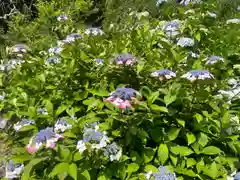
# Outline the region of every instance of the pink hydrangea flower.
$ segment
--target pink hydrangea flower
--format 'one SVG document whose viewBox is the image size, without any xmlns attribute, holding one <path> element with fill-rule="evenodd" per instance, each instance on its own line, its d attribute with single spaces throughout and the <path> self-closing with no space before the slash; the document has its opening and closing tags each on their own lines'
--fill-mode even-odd
<svg viewBox="0 0 240 180">
<path fill-rule="evenodd" d="M 39 149 L 44 146 L 46 146 L 46 148 L 48 148 L 52 149 L 56 146 L 56 142 L 60 139 L 64 138 L 63 136 L 54 132 L 53 128 L 47 128 L 38 132 L 35 136 L 30 139 L 29 144 L 26 145 L 27 151 L 30 153 L 36 152 Z"/>
</svg>

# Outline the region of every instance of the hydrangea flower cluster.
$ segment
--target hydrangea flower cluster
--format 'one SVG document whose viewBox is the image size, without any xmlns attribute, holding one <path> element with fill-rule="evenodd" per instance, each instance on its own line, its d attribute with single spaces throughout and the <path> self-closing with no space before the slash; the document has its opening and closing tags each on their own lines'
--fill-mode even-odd
<svg viewBox="0 0 240 180">
<path fill-rule="evenodd" d="M 136 59 L 132 54 L 128 53 L 122 53 L 124 54 L 120 54 L 115 60 L 115 63 L 118 65 L 134 65 L 132 64 L 136 63 Z"/>
<path fill-rule="evenodd" d="M 27 151 L 30 153 L 36 152 L 38 150 L 43 146 L 46 146 L 46 148 L 50 148 L 52 149 L 56 146 L 56 142 L 60 139 L 64 138 L 63 136 L 54 132 L 53 128 L 49 127 L 48 128 L 41 130 L 33 137 L 30 140 L 26 147 L 27 147 Z"/>
<path fill-rule="evenodd" d="M 70 125 L 66 120 L 63 119 L 65 118 L 59 118 L 61 119 L 57 120 L 56 124 L 54 126 L 54 131 L 57 132 L 61 132 L 62 133 L 66 131 L 67 130 L 71 129 L 72 127 L 71 123 Z"/>
<path fill-rule="evenodd" d="M 150 74 L 152 75 L 150 76 L 154 77 L 159 78 L 160 81 L 164 80 L 168 80 L 174 77 L 176 77 L 176 74 L 170 70 L 166 69 L 161 69 L 156 71 Z"/>
<path fill-rule="evenodd" d="M 46 108 L 38 108 L 37 110 L 37 114 L 42 115 L 48 115 L 48 112 Z"/>
<path fill-rule="evenodd" d="M 84 33 L 87 35 L 95 36 L 102 35 L 105 33 L 99 28 L 87 28 Z"/>
<path fill-rule="evenodd" d="M 191 71 L 190 71 L 187 73 L 183 75 L 182 74 L 182 78 L 185 78 L 192 82 L 197 81 L 195 80 L 200 80 L 211 79 L 215 77 L 206 70 L 193 70 Z"/>
<path fill-rule="evenodd" d="M 210 12 L 208 11 L 207 13 L 210 17 L 215 18 L 217 17 L 217 14 L 212 12 Z"/>
<path fill-rule="evenodd" d="M 12 179 L 19 178 L 22 171 L 23 171 L 24 167 L 24 165 L 20 163 L 14 163 L 12 160 L 8 162 L 6 166 L 6 171 L 5 169 L 6 173 L 5 178 L 10 179 Z"/>
<path fill-rule="evenodd" d="M 53 56 L 49 58 L 45 61 L 45 64 L 59 64 L 60 62 L 60 58 L 56 56 Z"/>
<path fill-rule="evenodd" d="M 165 2 L 169 1 L 167 0 L 157 0 L 156 2 L 156 6 L 158 6 L 164 3 Z"/>
<path fill-rule="evenodd" d="M 178 19 L 174 19 L 176 20 L 169 21 L 163 28 L 163 32 L 164 30 L 166 34 L 168 37 L 174 37 L 179 34 L 181 33 L 179 31 L 182 25 Z"/>
<path fill-rule="evenodd" d="M 193 39 L 185 37 L 181 38 L 179 38 L 177 44 L 178 46 L 185 47 L 190 47 L 194 46 L 195 43 Z"/>
<path fill-rule="evenodd" d="M 146 179 L 149 180 L 150 180 L 151 177 L 153 177 L 153 179 L 158 180 L 175 180 L 177 179 L 175 173 L 171 173 L 168 169 L 168 168 L 164 166 L 160 166 L 158 169 L 158 172 L 154 173 L 152 173 L 152 171 L 149 172 L 145 174 Z"/>
<path fill-rule="evenodd" d="M 35 124 L 35 121 L 27 119 L 22 119 L 22 120 L 18 122 L 15 124 L 14 125 L 14 130 L 18 132 L 21 128 L 27 126 Z"/>
<path fill-rule="evenodd" d="M 9 60 L 5 66 L 6 70 L 8 71 L 13 69 L 25 62 L 24 60 L 14 59 L 10 59 L 12 60 Z"/>
<path fill-rule="evenodd" d="M 85 126 L 84 129 L 83 140 L 79 140 L 77 144 L 77 148 L 79 152 L 82 152 L 86 150 L 86 143 L 89 143 L 92 150 L 93 149 L 102 149 L 102 148 L 107 146 L 107 144 L 109 141 L 108 137 L 106 132 L 102 132 L 98 131 L 99 129 L 99 125 L 98 127 L 97 123 L 93 123 L 88 126 Z"/>
<path fill-rule="evenodd" d="M 188 55 L 194 58 L 200 58 L 200 55 L 191 51 L 190 51 Z"/>
<path fill-rule="evenodd" d="M 7 123 L 7 119 L 0 117 L 0 129 L 4 129 L 6 127 Z"/>
<path fill-rule="evenodd" d="M 98 65 L 103 65 L 104 63 L 104 59 L 98 58 L 96 60 L 95 58 L 95 63 Z"/>
<path fill-rule="evenodd" d="M 55 54 L 58 55 L 63 51 L 63 47 L 62 47 L 58 45 L 58 46 L 50 48 L 49 49 L 48 51 L 51 56 L 54 56 Z"/>
<path fill-rule="evenodd" d="M 26 53 L 28 49 L 28 48 L 29 47 L 24 44 L 18 44 L 14 45 L 11 49 L 13 50 L 10 52 L 15 53 Z"/>
<path fill-rule="evenodd" d="M 77 39 L 81 39 L 82 37 L 83 36 L 78 33 L 73 33 L 71 34 L 66 37 L 64 41 L 70 43 L 76 41 Z"/>
<path fill-rule="evenodd" d="M 134 103 L 134 104 L 139 103 L 138 99 L 141 99 L 141 94 L 137 91 L 131 88 L 118 88 L 118 89 L 110 94 L 110 98 L 109 96 L 106 100 L 115 106 L 120 108 L 121 109 L 133 108 L 132 107 L 131 101 L 135 102 Z"/>
<path fill-rule="evenodd" d="M 201 0 L 180 0 L 180 4 L 184 5 L 185 6 L 186 6 L 190 4 L 199 4 L 203 1 Z"/>
<path fill-rule="evenodd" d="M 67 15 L 65 14 L 61 15 L 60 14 L 57 18 L 57 21 L 61 22 L 65 22 L 69 19 Z"/>
<path fill-rule="evenodd" d="M 218 56 L 212 56 L 208 57 L 206 61 L 206 65 L 213 65 L 219 62 L 224 62 L 224 59 L 222 57 Z"/>
<path fill-rule="evenodd" d="M 104 155 L 107 157 L 109 157 L 110 161 L 115 161 L 113 160 L 119 161 L 122 154 L 122 148 L 119 146 L 114 142 L 112 143 L 107 145 L 104 150 Z"/>
</svg>

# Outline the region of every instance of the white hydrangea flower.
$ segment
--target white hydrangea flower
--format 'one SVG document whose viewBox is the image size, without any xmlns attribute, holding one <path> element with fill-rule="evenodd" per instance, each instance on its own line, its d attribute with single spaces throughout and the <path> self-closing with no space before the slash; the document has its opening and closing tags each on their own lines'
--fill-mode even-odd
<svg viewBox="0 0 240 180">
<path fill-rule="evenodd" d="M 211 17 L 216 18 L 217 16 L 217 14 L 212 12 L 207 11 L 207 14 Z"/>
<path fill-rule="evenodd" d="M 60 46 L 56 46 L 56 47 L 51 48 L 50 47 L 48 51 L 51 56 L 54 56 L 55 54 L 59 55 L 63 50 L 64 49 Z"/>
<path fill-rule="evenodd" d="M 63 119 L 65 118 L 60 118 L 62 119 L 57 120 L 56 125 L 55 123 L 54 128 L 55 132 L 65 132 L 67 130 L 72 129 L 72 125 L 70 124 L 65 120 Z"/>
<path fill-rule="evenodd" d="M 224 62 L 224 59 L 220 56 L 211 56 L 207 58 L 206 61 L 206 65 L 213 65 L 219 62 Z"/>
<path fill-rule="evenodd" d="M 122 148 L 119 146 L 114 142 L 111 144 L 107 145 L 105 149 L 104 150 L 104 155 L 110 158 L 110 161 L 115 161 L 113 160 L 119 161 L 122 154 Z"/>
<path fill-rule="evenodd" d="M 77 39 L 81 39 L 83 37 L 78 33 L 73 33 L 69 35 L 68 35 L 64 41 L 68 43 L 71 43 L 77 40 Z"/>
<path fill-rule="evenodd" d="M 194 58 L 200 58 L 200 55 L 191 51 L 189 52 L 189 56 L 190 56 Z"/>
<path fill-rule="evenodd" d="M 177 44 L 178 46 L 185 47 L 190 47 L 194 46 L 195 43 L 193 39 L 185 37 L 181 38 L 179 38 Z"/>
<path fill-rule="evenodd" d="M 228 80 L 228 85 L 232 86 L 234 88 L 239 84 L 237 80 L 233 78 L 232 78 Z"/>
<path fill-rule="evenodd" d="M 84 141 L 83 140 L 79 140 L 77 144 L 77 150 L 81 153 L 85 151 L 87 149 Z"/>
<path fill-rule="evenodd" d="M 69 19 L 67 15 L 63 14 L 64 15 L 60 15 L 57 17 L 57 21 L 62 22 L 64 22 L 68 20 Z"/>
<path fill-rule="evenodd" d="M 84 33 L 87 35 L 91 35 L 95 36 L 99 35 L 103 35 L 105 33 L 99 28 L 87 28 Z"/>
<path fill-rule="evenodd" d="M 183 0 L 179 3 L 186 6 L 190 4 L 194 4 L 192 5 L 197 4 L 203 3 L 202 2 L 202 0 Z"/>
<path fill-rule="evenodd" d="M 5 119 L 1 117 L 0 118 L 0 129 L 4 129 L 6 127 L 7 123 L 7 119 Z"/>
<path fill-rule="evenodd" d="M 6 166 L 6 171 L 5 169 L 6 173 L 5 178 L 9 179 L 13 179 L 21 177 L 20 176 L 20 175 L 24 168 L 24 165 L 20 163 L 15 163 L 15 165 L 13 161 L 10 161 Z"/>
<path fill-rule="evenodd" d="M 145 176 L 147 180 L 151 180 L 150 179 L 153 173 L 154 172 L 150 171 L 144 174 L 144 176 Z"/>
<path fill-rule="evenodd" d="M 46 108 L 38 108 L 37 110 L 37 114 L 42 115 L 48 115 L 48 112 Z"/>
<path fill-rule="evenodd" d="M 234 19 L 230 19 L 225 22 L 228 24 L 240 24 L 240 19 L 238 18 L 239 19 L 236 18 Z"/>
<path fill-rule="evenodd" d="M 215 77 L 206 70 L 193 70 L 191 71 L 190 71 L 187 73 L 181 76 L 183 78 L 185 78 L 192 82 L 196 81 L 197 80 L 213 79 Z"/>
<path fill-rule="evenodd" d="M 164 3 L 164 2 L 168 2 L 168 0 L 157 0 L 156 2 L 156 6 L 158 6 Z"/>
<path fill-rule="evenodd" d="M 18 122 L 15 124 L 14 125 L 14 130 L 17 131 L 18 131 L 23 127 L 35 124 L 35 121 L 27 119 L 22 119 L 22 120 Z"/>
</svg>

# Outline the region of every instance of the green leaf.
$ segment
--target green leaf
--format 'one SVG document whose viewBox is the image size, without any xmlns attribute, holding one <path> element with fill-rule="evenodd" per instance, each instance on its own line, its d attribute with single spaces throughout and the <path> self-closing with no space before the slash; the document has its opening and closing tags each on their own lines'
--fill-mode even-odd
<svg viewBox="0 0 240 180">
<path fill-rule="evenodd" d="M 74 138 L 77 138 L 77 136 L 73 133 L 69 131 L 65 132 L 62 134 L 64 137 Z"/>
<path fill-rule="evenodd" d="M 183 156 L 187 156 L 193 153 L 193 152 L 190 148 L 183 146 L 174 146 L 176 147 L 171 147 L 171 149 L 170 149 L 172 153 L 176 154 L 177 155 Z"/>
<path fill-rule="evenodd" d="M 215 103 L 211 102 L 209 104 L 216 112 L 220 113 L 222 111 L 220 109 Z"/>
<path fill-rule="evenodd" d="M 197 176 L 195 172 L 191 169 L 184 169 L 186 168 L 182 169 L 182 174 L 192 177 L 196 177 Z"/>
<path fill-rule="evenodd" d="M 35 107 L 31 106 L 28 108 L 28 114 L 30 118 L 32 118 L 36 116 L 36 111 Z"/>
<path fill-rule="evenodd" d="M 205 164 L 203 160 L 199 161 L 196 165 L 197 171 L 198 173 L 202 172 L 205 167 Z"/>
<path fill-rule="evenodd" d="M 182 126 L 183 127 L 185 127 L 185 121 L 180 119 L 177 119 L 178 124 Z"/>
<path fill-rule="evenodd" d="M 47 159 L 47 157 L 43 157 L 45 158 L 39 158 L 31 160 L 24 168 L 23 173 L 21 177 L 21 180 L 29 180 L 31 175 L 32 174 L 30 174 L 34 166 Z"/>
<path fill-rule="evenodd" d="M 197 163 L 194 158 L 188 158 L 186 164 L 187 162 L 187 168 L 192 166 L 196 164 Z"/>
<path fill-rule="evenodd" d="M 214 179 L 216 179 L 218 174 L 218 170 L 217 166 L 215 162 L 214 162 L 209 166 L 205 166 L 204 170 L 203 168 L 203 173 Z"/>
<path fill-rule="evenodd" d="M 201 146 L 202 144 L 202 147 L 205 147 L 207 145 L 208 141 L 208 136 L 201 132 L 198 137 L 198 142 Z"/>
<path fill-rule="evenodd" d="M 127 171 L 128 173 L 132 173 L 135 172 L 139 169 L 139 165 L 135 163 L 130 163 L 132 164 L 128 164 Z"/>
<path fill-rule="evenodd" d="M 165 96 L 164 97 L 164 101 L 166 105 L 167 106 L 174 102 L 175 100 L 176 102 L 177 96 L 176 95 L 168 94 Z"/>
<path fill-rule="evenodd" d="M 229 112 L 227 111 L 226 111 L 223 116 L 222 119 L 222 128 L 228 128 L 229 126 L 229 118 L 230 120 L 229 116 Z"/>
<path fill-rule="evenodd" d="M 46 80 L 46 77 L 44 73 L 41 74 L 36 76 L 36 78 L 43 82 L 47 81 Z"/>
<path fill-rule="evenodd" d="M 194 134 L 190 132 L 189 131 L 186 135 L 188 143 L 188 145 L 189 145 L 195 142 L 196 140 L 196 138 Z"/>
<path fill-rule="evenodd" d="M 66 111 L 70 117 L 74 117 L 75 116 L 75 112 L 73 107 L 70 109 L 69 107 Z"/>
<path fill-rule="evenodd" d="M 212 155 L 218 154 L 222 151 L 220 149 L 214 146 L 207 146 L 209 147 L 205 147 L 202 151 L 203 154 Z"/>
<path fill-rule="evenodd" d="M 51 173 L 49 175 L 50 178 L 52 178 L 57 175 L 60 174 L 67 172 L 65 173 L 67 173 L 69 169 L 69 164 L 65 162 L 63 162 L 58 164 L 53 168 L 53 169 Z"/>
<path fill-rule="evenodd" d="M 170 158 L 172 162 L 174 165 L 175 166 L 176 166 L 178 161 L 178 157 L 172 154 L 170 154 Z"/>
<path fill-rule="evenodd" d="M 70 155 L 70 150 L 66 147 L 62 146 L 58 146 L 59 150 L 58 150 L 60 158 L 62 161 L 67 161 L 71 160 Z"/>
<path fill-rule="evenodd" d="M 77 171 L 77 165 L 74 163 L 73 163 L 69 166 L 68 173 L 74 180 L 77 180 L 77 176 L 78 172 L 77 174 L 78 169 Z"/>
<path fill-rule="evenodd" d="M 97 89 L 99 90 L 95 89 L 89 89 L 88 91 L 94 95 L 103 97 L 104 96 L 109 96 L 110 93 L 107 91 L 103 89 Z"/>
<path fill-rule="evenodd" d="M 67 109 L 67 106 L 63 104 L 60 106 L 59 106 L 56 112 L 56 116 L 60 115 L 61 113 Z"/>
<path fill-rule="evenodd" d="M 46 108 L 48 112 L 52 112 L 53 110 L 53 105 L 50 100 L 45 100 L 44 103 Z"/>
<path fill-rule="evenodd" d="M 84 171 L 80 174 L 81 178 L 80 176 L 79 180 L 91 180 L 91 177 L 88 171 L 86 170 Z"/>
<path fill-rule="evenodd" d="M 168 109 L 166 107 L 155 105 L 157 104 L 152 104 L 150 107 L 153 111 L 162 112 L 168 113 Z"/>
<path fill-rule="evenodd" d="M 76 151 L 78 152 L 75 152 L 73 157 L 73 161 L 78 161 L 82 159 L 83 159 L 83 157 L 80 152 Z"/>
<path fill-rule="evenodd" d="M 159 171 L 158 168 L 154 167 L 156 166 L 150 165 L 146 165 L 144 169 L 145 172 L 149 172 L 152 171 L 152 173 L 155 173 Z"/>
<path fill-rule="evenodd" d="M 139 154 L 135 151 L 131 151 L 130 154 L 130 158 L 131 156 L 132 161 L 136 162 L 137 164 L 141 164 L 143 160 L 141 158 Z"/>
<path fill-rule="evenodd" d="M 144 148 L 142 152 L 142 158 L 144 161 L 144 163 L 148 163 L 149 162 L 153 159 L 155 154 L 155 150 L 151 148 Z"/>
<path fill-rule="evenodd" d="M 168 140 L 172 141 L 176 139 L 181 129 L 182 128 L 171 127 L 167 134 Z"/>
<path fill-rule="evenodd" d="M 155 102 L 155 101 L 159 96 L 159 91 L 157 91 L 152 93 L 151 93 L 149 97 L 148 96 L 148 100 L 149 104 L 151 104 Z"/>
<path fill-rule="evenodd" d="M 167 161 L 169 155 L 169 151 L 167 145 L 165 144 L 160 144 L 159 148 L 158 149 L 158 158 L 162 165 Z"/>
<path fill-rule="evenodd" d="M 36 126 L 34 125 L 29 125 L 21 127 L 22 128 L 18 131 L 20 132 L 24 132 L 36 129 Z"/>
<path fill-rule="evenodd" d="M 196 36 L 195 34 L 195 38 L 198 42 L 199 41 L 201 40 L 201 36 L 200 32 L 197 32 Z"/>
<path fill-rule="evenodd" d="M 199 124 L 203 119 L 202 115 L 197 113 L 196 115 L 195 113 L 195 117 Z"/>
</svg>

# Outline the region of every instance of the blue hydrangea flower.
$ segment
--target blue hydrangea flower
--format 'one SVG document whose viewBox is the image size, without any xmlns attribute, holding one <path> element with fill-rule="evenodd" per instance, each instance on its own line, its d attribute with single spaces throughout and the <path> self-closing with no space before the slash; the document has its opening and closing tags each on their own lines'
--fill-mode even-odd
<svg viewBox="0 0 240 180">
<path fill-rule="evenodd" d="M 158 172 L 154 173 L 152 173 L 152 171 L 149 172 L 145 174 L 146 179 L 148 180 L 152 179 L 157 180 L 177 180 L 175 173 L 171 173 L 168 169 L 168 168 L 164 166 L 160 166 L 158 169 Z"/>
<path fill-rule="evenodd" d="M 153 174 L 154 179 L 157 180 L 176 180 L 176 176 L 175 173 L 171 173 L 167 168 L 168 167 L 162 166 L 158 168 L 159 172 Z"/>
<path fill-rule="evenodd" d="M 68 20 L 68 16 L 64 14 L 62 15 L 60 15 L 57 17 L 57 21 L 62 22 L 64 22 Z"/>
<path fill-rule="evenodd" d="M 240 24 L 240 18 L 236 18 L 234 19 L 230 19 L 225 22 L 228 24 Z"/>
<path fill-rule="evenodd" d="M 15 163 L 11 160 L 7 163 L 6 167 L 6 171 L 5 169 L 6 173 L 5 178 L 10 179 L 12 179 L 19 178 L 22 171 L 23 171 L 24 167 L 24 165 L 20 163 Z"/>
<path fill-rule="evenodd" d="M 97 36 L 98 35 L 102 35 L 105 33 L 99 28 L 87 28 L 84 33 L 87 35 Z"/>
<path fill-rule="evenodd" d="M 240 172 L 237 172 L 235 176 L 234 175 L 234 180 L 240 180 Z"/>
<path fill-rule="evenodd" d="M 28 46 L 24 44 L 17 44 L 13 46 L 12 49 L 12 53 L 26 53 L 28 49 Z"/>
<path fill-rule="evenodd" d="M 33 137 L 30 140 L 28 145 L 27 143 L 27 149 L 29 153 L 35 152 L 39 149 L 44 145 L 48 148 L 54 148 L 56 144 L 55 144 L 58 140 L 63 138 L 64 137 L 54 132 L 53 128 L 49 127 L 48 128 L 41 130 Z"/>
<path fill-rule="evenodd" d="M 17 67 L 18 66 L 19 66 L 25 62 L 24 60 L 12 59 L 8 61 L 6 65 L 6 70 L 8 71 L 13 69 Z"/>
<path fill-rule="evenodd" d="M 104 59 L 97 58 L 96 60 L 95 58 L 95 63 L 98 65 L 103 65 L 104 63 Z"/>
<path fill-rule="evenodd" d="M 77 148 L 79 152 L 81 152 L 85 151 L 86 147 L 86 143 L 90 144 L 91 148 L 94 149 L 101 149 L 107 146 L 107 143 L 109 143 L 109 138 L 108 140 L 107 134 L 106 132 L 102 132 L 98 131 L 99 129 L 99 125 L 98 127 L 97 123 L 93 123 L 85 126 L 84 129 L 83 139 L 78 141 Z"/>
<path fill-rule="evenodd" d="M 15 124 L 14 125 L 14 129 L 15 131 L 19 131 L 22 127 L 31 125 L 35 124 L 35 121 L 27 119 L 22 119 L 22 120 L 18 122 Z"/>
<path fill-rule="evenodd" d="M 73 42 L 78 39 L 81 39 L 83 37 L 78 33 L 73 33 L 69 35 L 68 35 L 65 40 L 65 41 L 69 43 Z"/>
<path fill-rule="evenodd" d="M 132 64 L 136 63 L 136 59 L 132 54 L 128 53 L 122 53 L 124 54 L 120 54 L 115 60 L 115 63 L 118 65 L 134 65 Z"/>
<path fill-rule="evenodd" d="M 162 80 L 160 81 L 165 80 L 166 80 L 170 79 L 177 76 L 176 75 L 174 72 L 173 72 L 167 69 L 162 69 L 158 70 L 152 73 L 151 74 L 152 77 L 156 77 L 160 79 L 158 80 Z"/>
<path fill-rule="evenodd" d="M 195 43 L 193 39 L 185 37 L 181 38 L 179 38 L 177 44 L 178 46 L 185 47 L 190 47 L 194 46 Z"/>
<path fill-rule="evenodd" d="M 192 82 L 197 81 L 195 80 L 200 80 L 211 79 L 215 77 L 206 70 L 193 70 L 183 75 L 182 78 L 185 78 Z"/>
<path fill-rule="evenodd" d="M 212 56 L 208 57 L 206 61 L 206 65 L 211 65 L 215 64 L 219 62 L 224 62 L 224 59 L 220 56 Z"/>
<path fill-rule="evenodd" d="M 201 0 L 181 0 L 180 3 L 181 4 L 186 6 L 190 4 L 199 4 L 203 1 Z"/>
<path fill-rule="evenodd" d="M 179 31 L 182 26 L 182 25 L 178 19 L 174 19 L 176 20 L 169 21 L 163 28 L 163 29 L 168 37 L 174 37 L 179 34 L 181 33 Z"/>
<path fill-rule="evenodd" d="M 61 132 L 62 133 L 66 131 L 67 130 L 72 129 L 72 125 L 70 124 L 65 120 L 63 119 L 65 118 L 60 118 L 60 120 L 59 118 L 54 126 L 55 133 L 56 132 Z"/>
<path fill-rule="evenodd" d="M 59 64 L 60 62 L 60 61 L 59 57 L 55 56 L 48 58 L 45 62 L 45 64 Z"/>
<path fill-rule="evenodd" d="M 106 148 L 104 150 L 104 155 L 110 158 L 110 161 L 115 161 L 113 160 L 119 161 L 120 158 L 122 154 L 122 148 L 119 146 L 114 142 L 106 146 Z"/>
<path fill-rule="evenodd" d="M 63 47 L 59 46 L 55 46 L 57 47 L 49 48 L 49 50 L 48 51 L 50 55 L 55 55 L 55 54 L 59 55 L 63 50 Z"/>
<path fill-rule="evenodd" d="M 133 99 L 131 98 L 141 97 L 141 94 L 137 91 L 131 88 L 127 88 L 123 87 L 124 88 L 119 88 L 114 91 L 115 92 L 110 93 L 110 97 L 111 96 L 115 98 L 117 98 L 117 97 L 123 100 L 129 100 L 129 101 Z"/>
</svg>

